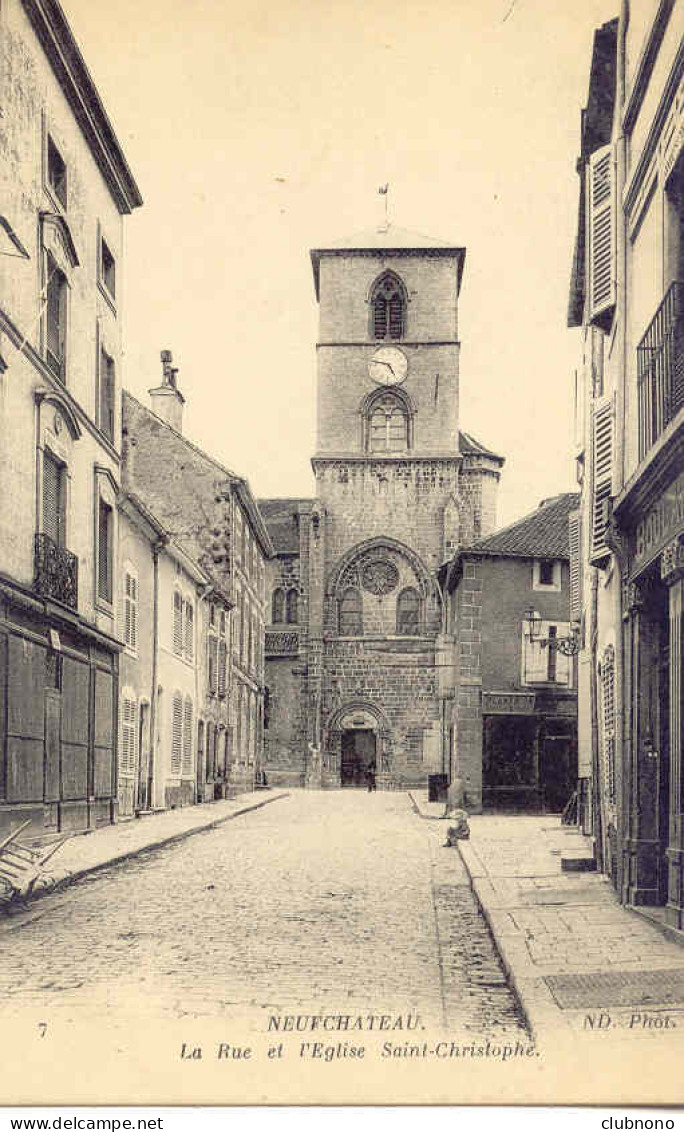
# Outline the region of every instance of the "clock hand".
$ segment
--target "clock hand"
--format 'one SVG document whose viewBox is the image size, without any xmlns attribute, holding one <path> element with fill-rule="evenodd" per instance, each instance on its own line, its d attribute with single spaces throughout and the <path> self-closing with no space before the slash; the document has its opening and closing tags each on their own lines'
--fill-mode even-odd
<svg viewBox="0 0 684 1132">
<path fill-rule="evenodd" d="M 393 377 L 396 376 L 393 368 L 391 364 L 383 360 L 379 359 L 373 359 L 373 364 L 380 365 L 384 366 L 389 369 Z"/>
</svg>

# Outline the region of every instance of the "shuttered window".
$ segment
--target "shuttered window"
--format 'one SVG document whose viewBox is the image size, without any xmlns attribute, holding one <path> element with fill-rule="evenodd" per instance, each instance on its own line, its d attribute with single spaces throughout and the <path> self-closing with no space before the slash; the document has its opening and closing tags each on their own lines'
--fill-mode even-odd
<svg viewBox="0 0 684 1132">
<path fill-rule="evenodd" d="M 187 600 L 183 602 L 184 615 L 183 618 L 183 652 L 186 660 L 192 661 L 194 657 L 194 608 L 191 602 Z"/>
<path fill-rule="evenodd" d="M 207 653 L 208 689 L 210 694 L 216 695 L 218 690 L 218 639 L 213 633 L 208 636 Z"/>
<path fill-rule="evenodd" d="M 182 763 L 183 741 L 183 700 L 180 693 L 174 693 L 172 701 L 172 732 L 171 755 L 171 774 L 176 777 L 180 775 Z"/>
<path fill-rule="evenodd" d="M 182 765 L 182 774 L 185 776 L 191 776 L 193 772 L 192 743 L 193 739 L 193 705 L 190 697 L 186 697 L 184 706 L 183 725 L 183 742 Z"/>
<path fill-rule="evenodd" d="M 51 371 L 60 381 L 65 382 L 67 302 L 67 283 L 65 275 L 58 267 L 52 256 L 48 254 L 46 258 L 46 270 L 47 274 L 46 287 L 45 327 L 46 331 L 46 360 Z"/>
<path fill-rule="evenodd" d="M 342 636 L 362 635 L 363 631 L 362 618 L 362 601 L 360 591 L 352 586 L 344 591 L 339 604 L 339 631 Z"/>
<path fill-rule="evenodd" d="M 388 321 L 387 314 L 387 302 L 384 296 L 380 294 L 375 297 L 373 304 L 374 328 L 374 335 L 376 339 L 384 339 L 387 334 L 387 325 Z"/>
<path fill-rule="evenodd" d="M 120 711 L 121 715 L 119 763 L 120 773 L 124 775 L 134 775 L 136 770 L 137 709 L 136 699 L 125 691 L 122 694 Z"/>
<path fill-rule="evenodd" d="M 397 600 L 397 635 L 417 635 L 419 631 L 419 596 L 417 591 L 410 586 L 401 592 Z"/>
<path fill-rule="evenodd" d="M 99 409 L 99 427 L 111 441 L 114 437 L 115 385 L 115 368 L 113 359 L 101 348 L 100 355 L 100 386 Z"/>
<path fill-rule="evenodd" d="M 609 553 L 605 540 L 607 510 L 612 491 L 613 408 L 611 399 L 597 404 L 593 409 L 592 422 L 592 494 L 591 561 L 595 563 L 607 557 Z"/>
<path fill-rule="evenodd" d="M 401 284 L 398 278 L 389 271 L 381 276 L 374 286 L 371 299 L 372 321 L 372 335 L 376 340 L 393 339 L 400 339 L 405 331 L 405 300 Z"/>
<path fill-rule="evenodd" d="M 221 698 L 226 696 L 227 678 L 227 645 L 223 639 L 218 642 L 218 694 Z"/>
<path fill-rule="evenodd" d="M 602 741 L 604 764 L 604 778 L 606 785 L 607 800 L 611 803 L 615 803 L 615 754 L 616 740 L 615 717 L 615 656 L 613 647 L 609 646 L 605 651 L 601 665 L 602 719 Z"/>
<path fill-rule="evenodd" d="M 47 534 L 57 546 L 65 546 L 66 509 L 65 505 L 66 471 L 65 466 L 59 461 L 46 449 L 43 456 L 43 533 Z"/>
<path fill-rule="evenodd" d="M 590 320 L 605 327 L 609 326 L 615 299 L 614 228 L 613 161 L 611 147 L 607 146 L 597 151 L 590 158 L 588 171 L 589 183 L 589 304 Z"/>
<path fill-rule="evenodd" d="M 98 508 L 98 597 L 108 602 L 112 602 L 112 588 L 113 566 L 112 558 L 113 544 L 113 514 L 112 507 L 104 500 L 100 498 Z"/>
<path fill-rule="evenodd" d="M 124 639 L 127 649 L 134 653 L 137 652 L 138 595 L 138 580 L 134 574 L 126 570 L 124 574 Z"/>
<path fill-rule="evenodd" d="M 183 600 L 179 591 L 175 589 L 173 597 L 173 650 L 176 655 L 182 655 L 183 649 Z"/>
<path fill-rule="evenodd" d="M 580 622 L 582 614 L 582 572 L 581 549 L 581 519 L 580 510 L 570 512 L 568 517 L 569 531 L 569 590 L 570 616 L 572 622 Z"/>
</svg>

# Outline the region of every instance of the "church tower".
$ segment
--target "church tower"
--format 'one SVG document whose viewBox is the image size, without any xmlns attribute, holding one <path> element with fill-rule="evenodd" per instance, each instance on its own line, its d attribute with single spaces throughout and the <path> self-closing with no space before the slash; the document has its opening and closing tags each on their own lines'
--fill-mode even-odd
<svg viewBox="0 0 684 1132">
<path fill-rule="evenodd" d="M 450 772 L 450 737 L 443 723 L 445 648 L 437 570 L 457 549 L 494 530 L 496 492 L 503 460 L 459 429 L 459 366 L 458 303 L 466 249 L 385 225 L 380 229 L 311 251 L 315 291 L 320 311 L 317 350 L 317 438 L 312 463 L 316 484 L 315 499 L 263 500 L 259 504 L 278 555 L 268 566 L 273 612 L 266 636 L 268 703 L 265 770 L 272 784 L 323 787 L 363 785 L 373 769 L 378 788 L 424 784 L 429 773 Z"/>
<path fill-rule="evenodd" d="M 311 252 L 320 315 L 318 340 L 317 443 L 312 462 L 315 475 L 319 534 L 310 559 L 319 584 L 311 587 L 309 647 L 320 660 L 309 664 L 310 700 L 319 714 L 312 739 L 321 746 L 329 775 L 343 785 L 363 781 L 368 764 L 375 764 L 378 784 L 417 783 L 445 768 L 435 662 L 442 619 L 436 572 L 458 543 L 483 532 L 483 475 L 464 477 L 458 418 L 459 392 L 458 300 L 466 249 L 388 226 Z M 501 461 L 481 450 L 491 476 L 484 494 L 496 487 Z"/>
</svg>

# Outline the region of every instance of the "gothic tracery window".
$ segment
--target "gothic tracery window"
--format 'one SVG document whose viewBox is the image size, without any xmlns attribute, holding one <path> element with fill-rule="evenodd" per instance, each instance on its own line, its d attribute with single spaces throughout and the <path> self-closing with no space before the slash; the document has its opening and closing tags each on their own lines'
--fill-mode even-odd
<svg viewBox="0 0 684 1132">
<path fill-rule="evenodd" d="M 404 336 L 405 330 L 406 303 L 404 289 L 398 277 L 391 272 L 385 272 L 376 282 L 373 288 L 371 299 L 372 322 L 371 331 L 372 335 L 376 340 L 399 339 Z"/>
</svg>

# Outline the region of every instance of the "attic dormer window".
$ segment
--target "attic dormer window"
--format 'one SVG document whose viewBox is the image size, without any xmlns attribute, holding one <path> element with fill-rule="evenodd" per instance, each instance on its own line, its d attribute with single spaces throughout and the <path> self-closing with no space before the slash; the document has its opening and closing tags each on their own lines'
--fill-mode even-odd
<svg viewBox="0 0 684 1132">
<path fill-rule="evenodd" d="M 376 340 L 401 339 L 405 332 L 405 321 L 406 303 L 404 287 L 399 278 L 391 272 L 385 272 L 376 282 L 373 288 L 371 299 L 372 325 L 371 329 L 372 335 Z"/>
</svg>

